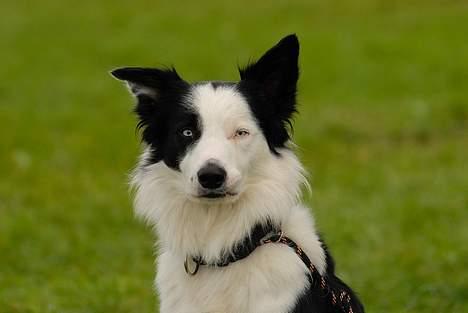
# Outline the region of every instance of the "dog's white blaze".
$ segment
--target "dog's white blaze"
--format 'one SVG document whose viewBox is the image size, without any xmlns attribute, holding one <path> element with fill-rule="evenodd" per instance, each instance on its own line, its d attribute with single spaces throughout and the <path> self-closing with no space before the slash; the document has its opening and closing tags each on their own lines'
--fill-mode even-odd
<svg viewBox="0 0 468 313">
<path fill-rule="evenodd" d="M 199 169 L 209 160 L 213 160 L 219 163 L 227 172 L 227 190 L 233 193 L 240 193 L 242 186 L 242 181 L 251 164 L 255 162 L 254 158 L 263 156 L 269 153 L 267 144 L 264 140 L 246 101 L 232 86 L 220 86 L 215 88 L 214 89 L 210 83 L 194 87 L 191 99 L 192 108 L 200 116 L 202 133 L 201 137 L 194 147 L 184 157 L 180 165 L 181 170 L 190 184 L 187 191 L 196 196 L 199 187 L 196 175 Z M 243 128 L 249 131 L 250 135 L 240 138 L 235 137 L 236 130 Z"/>
<path fill-rule="evenodd" d="M 324 252 L 316 232 L 310 211 L 299 203 L 300 187 L 305 182 L 303 168 L 294 153 L 288 149 L 279 149 L 280 157 L 272 154 L 244 98 L 231 87 L 219 87 L 214 89 L 210 84 L 195 86 L 191 99 L 193 108 L 201 117 L 203 133 L 197 144 L 190 149 L 180 164 L 181 172 L 168 168 L 163 162 L 144 167 L 148 152 L 144 153 L 132 181 L 135 190 L 135 212 L 156 227 L 159 239 L 157 286 L 160 294 L 161 313 L 194 313 L 207 312 L 240 313 L 287 312 L 293 307 L 301 293 L 308 285 L 305 266 L 293 251 L 284 245 L 269 244 L 255 250 L 249 257 L 223 268 L 213 268 L 201 267 L 198 275 L 190 276 L 185 273 L 183 263 L 186 255 L 200 255 L 208 262 L 216 262 L 224 253 L 229 253 L 235 243 L 240 241 L 259 222 L 269 219 L 281 225 L 285 234 L 300 245 L 320 272 L 324 273 L 326 269 Z M 194 174 L 209 158 L 216 158 L 226 169 L 230 187 L 241 193 L 233 199 L 199 200 L 194 199 Z M 231 139 L 237 128 L 247 128 L 251 133 L 247 138 Z"/>
</svg>

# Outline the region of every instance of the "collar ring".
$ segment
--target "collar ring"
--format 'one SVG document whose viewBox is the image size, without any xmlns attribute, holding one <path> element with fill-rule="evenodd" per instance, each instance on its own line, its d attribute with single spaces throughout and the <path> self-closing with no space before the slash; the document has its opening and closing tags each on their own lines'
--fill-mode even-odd
<svg viewBox="0 0 468 313">
<path fill-rule="evenodd" d="M 184 263 L 185 272 L 188 274 L 192 276 L 196 275 L 199 269 L 200 265 L 200 263 L 196 260 L 193 259 L 188 256 L 186 256 Z M 191 267 L 190 263 L 195 264 L 194 268 L 193 269 L 189 268 Z"/>
</svg>

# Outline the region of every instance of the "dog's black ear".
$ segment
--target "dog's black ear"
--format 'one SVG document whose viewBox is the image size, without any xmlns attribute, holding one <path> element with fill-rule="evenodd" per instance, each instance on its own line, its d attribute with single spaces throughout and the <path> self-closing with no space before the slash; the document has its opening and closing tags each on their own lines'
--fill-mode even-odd
<svg viewBox="0 0 468 313">
<path fill-rule="evenodd" d="M 143 97 L 148 97 L 154 100 L 156 100 L 164 93 L 178 87 L 182 84 L 186 84 L 179 76 L 174 68 L 166 69 L 145 68 L 137 67 L 125 67 L 116 69 L 110 72 L 112 76 L 120 80 L 127 82 L 129 89 L 134 96 L 138 98 Z"/>
<path fill-rule="evenodd" d="M 240 70 L 240 74 L 241 80 L 254 81 L 258 84 L 265 96 L 270 97 L 283 97 L 281 98 L 295 97 L 297 81 L 299 76 L 298 60 L 299 52 L 299 44 L 297 36 L 294 33 L 283 38 L 273 47 L 264 54 L 257 62 L 249 64 L 244 68 Z"/>
<path fill-rule="evenodd" d="M 239 87 L 248 97 L 254 113 L 260 121 L 262 127 L 267 137 L 271 149 L 282 146 L 289 139 L 288 126 L 291 125 L 290 119 L 296 110 L 296 101 L 297 83 L 299 76 L 298 58 L 299 56 L 299 44 L 297 36 L 294 33 L 283 38 L 273 47 L 269 50 L 257 61 L 248 65 L 244 69 L 239 69 L 241 79 Z"/>
<path fill-rule="evenodd" d="M 147 143 L 153 146 L 156 151 L 154 157 L 159 160 L 163 157 L 156 153 L 162 153 L 160 149 L 163 145 L 165 131 L 168 121 L 168 114 L 174 106 L 179 104 L 183 99 L 189 88 L 189 83 L 182 80 L 174 69 L 161 69 L 130 67 L 116 69 L 112 71 L 111 75 L 118 79 L 126 82 L 131 92 L 135 97 L 137 101 L 134 110 L 139 119 L 137 127 L 142 130 L 142 139 Z"/>
</svg>

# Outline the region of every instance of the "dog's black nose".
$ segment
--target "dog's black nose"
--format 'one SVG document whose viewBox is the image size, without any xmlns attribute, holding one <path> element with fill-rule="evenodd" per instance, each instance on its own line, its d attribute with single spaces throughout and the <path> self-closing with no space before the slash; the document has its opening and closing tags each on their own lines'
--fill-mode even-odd
<svg viewBox="0 0 468 313">
<path fill-rule="evenodd" d="M 217 189 L 221 187 L 224 183 L 226 178 L 226 172 L 223 168 L 218 165 L 214 163 L 209 163 L 202 168 L 197 172 L 199 182 L 202 187 L 208 189 Z"/>
</svg>

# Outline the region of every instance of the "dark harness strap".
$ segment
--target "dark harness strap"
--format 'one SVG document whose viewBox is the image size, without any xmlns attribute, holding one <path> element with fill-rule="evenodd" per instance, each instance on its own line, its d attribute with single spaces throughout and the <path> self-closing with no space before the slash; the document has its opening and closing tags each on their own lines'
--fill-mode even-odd
<svg viewBox="0 0 468 313">
<path fill-rule="evenodd" d="M 274 226 L 270 222 L 265 224 L 259 224 L 254 227 L 250 235 L 243 240 L 240 244 L 236 245 L 232 253 L 226 256 L 220 260 L 214 263 L 209 263 L 204 260 L 199 256 L 193 257 L 193 261 L 198 264 L 207 266 L 222 267 L 228 266 L 229 264 L 243 259 L 250 255 L 256 248 L 264 244 L 262 240 L 271 234 L 279 232 L 279 227 Z"/>
<path fill-rule="evenodd" d="M 269 224 L 265 226 L 256 226 L 251 236 L 235 249 L 233 254 L 216 263 L 207 263 L 200 257 L 194 257 L 190 260 L 195 263 L 195 268 L 192 270 L 189 269 L 189 263 L 190 259 L 186 258 L 184 265 L 186 272 L 191 275 L 195 275 L 198 271 L 200 265 L 215 267 L 224 267 L 230 264 L 246 257 L 258 247 L 270 243 L 277 243 L 284 244 L 293 249 L 294 251 L 303 262 L 308 269 L 312 279 L 313 287 L 320 289 L 324 296 L 329 298 L 332 305 L 339 307 L 342 312 L 349 313 L 354 313 L 352 306 L 352 301 L 351 297 L 347 291 L 337 288 L 332 288 L 326 276 L 322 276 L 301 248 L 292 240 L 284 235 L 282 231 L 277 229 Z"/>
<path fill-rule="evenodd" d="M 338 289 L 339 290 L 334 290 L 330 285 L 328 281 L 326 276 L 322 276 L 316 268 L 312 263 L 309 258 L 304 252 L 294 241 L 287 237 L 283 235 L 282 231 L 274 234 L 264 241 L 264 244 L 269 243 L 279 243 L 284 244 L 288 246 L 293 249 L 309 270 L 309 274 L 311 275 L 313 284 L 316 288 L 320 288 L 325 296 L 330 296 L 330 300 L 333 306 L 337 306 L 344 312 L 349 313 L 353 313 L 352 303 L 351 298 L 347 291 Z"/>
</svg>

